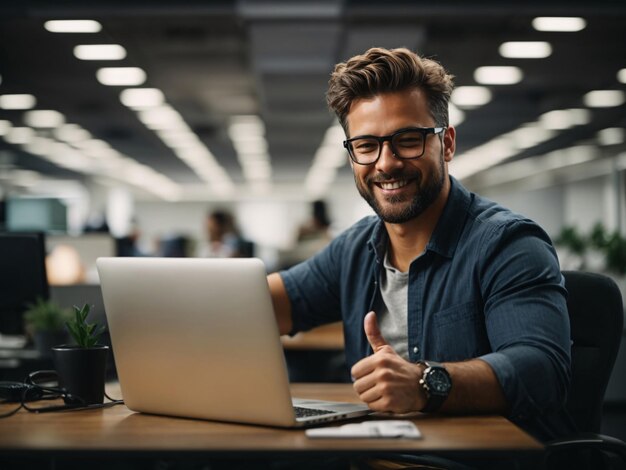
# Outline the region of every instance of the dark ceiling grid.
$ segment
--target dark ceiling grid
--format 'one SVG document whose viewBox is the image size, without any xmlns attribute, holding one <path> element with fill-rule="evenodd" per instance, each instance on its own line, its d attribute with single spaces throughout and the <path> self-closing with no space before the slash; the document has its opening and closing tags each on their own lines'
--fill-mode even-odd
<svg viewBox="0 0 626 470">
<path fill-rule="evenodd" d="M 616 78 L 617 71 L 625 67 L 626 43 L 622 38 L 626 9 L 623 2 L 599 1 L 592 6 L 581 2 L 529 1 L 515 5 L 489 1 L 471 5 L 454 1 L 441 5 L 423 2 L 326 1 L 322 2 L 256 1 L 181 2 L 165 6 L 132 0 L 73 4 L 40 0 L 28 3 L 7 1 L 0 5 L 0 93 L 29 92 L 38 97 L 38 109 L 56 109 L 121 152 L 161 172 L 182 185 L 204 183 L 119 101 L 119 87 L 105 87 L 95 80 L 95 69 L 104 64 L 79 61 L 72 56 L 73 44 L 116 42 L 126 47 L 129 56 L 118 65 L 135 65 L 147 70 L 147 86 L 157 87 L 207 146 L 237 184 L 243 183 L 240 165 L 226 130 L 231 116 L 257 113 L 264 119 L 275 184 L 302 184 L 315 152 L 333 119 L 323 99 L 332 65 L 374 45 L 388 47 L 407 46 L 439 60 L 455 74 L 457 85 L 473 85 L 473 71 L 479 65 L 514 64 L 522 66 L 526 78 L 516 86 L 492 86 L 493 100 L 481 108 L 465 111 L 466 119 L 458 128 L 460 154 L 551 110 L 582 107 L 582 94 L 594 89 L 626 89 Z M 522 152 L 512 159 L 533 156 L 583 141 L 592 141 L 598 129 L 625 126 L 626 106 L 592 110 L 592 123 L 564 132 L 539 147 Z M 553 44 L 553 55 L 542 60 L 512 60 L 499 57 L 498 45 L 505 40 L 547 40 Z M 533 30 L 529 23 L 535 15 L 561 13 L 587 16 L 587 28 L 579 33 L 544 33 Z M 56 35 L 42 29 L 45 18 L 82 16 L 97 19 L 103 24 L 103 32 L 93 35 Z M 32 169 L 52 176 L 85 178 L 44 161 L 0 140 L 0 149 L 16 168 Z M 0 110 L 0 118 L 19 123 L 21 112 Z M 624 150 L 622 144 L 603 153 L 609 157 Z M 351 178 L 347 164 L 339 172 L 340 178 Z"/>
</svg>

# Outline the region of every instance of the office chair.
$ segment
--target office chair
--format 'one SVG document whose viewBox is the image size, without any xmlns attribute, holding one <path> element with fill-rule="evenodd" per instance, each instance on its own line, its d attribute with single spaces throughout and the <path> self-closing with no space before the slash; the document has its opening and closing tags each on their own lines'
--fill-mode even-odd
<svg viewBox="0 0 626 470">
<path fill-rule="evenodd" d="M 612 279 L 600 274 L 572 271 L 564 271 L 565 285 L 568 291 L 567 307 L 570 319 L 572 344 L 572 379 L 566 407 L 578 428 L 581 434 L 549 442 L 547 446 L 548 453 L 545 464 L 545 468 L 555 468 L 557 462 L 570 459 L 570 463 L 575 462 L 573 468 L 626 468 L 626 443 L 612 437 L 599 434 L 601 426 L 603 400 L 621 342 L 624 312 L 620 290 Z"/>
</svg>

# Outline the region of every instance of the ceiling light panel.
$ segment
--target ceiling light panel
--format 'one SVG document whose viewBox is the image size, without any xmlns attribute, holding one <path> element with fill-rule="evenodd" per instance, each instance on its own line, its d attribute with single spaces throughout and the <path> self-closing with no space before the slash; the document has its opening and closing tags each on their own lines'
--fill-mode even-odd
<svg viewBox="0 0 626 470">
<path fill-rule="evenodd" d="M 471 109 L 485 105 L 492 99 L 492 93 L 487 87 L 475 86 L 459 86 L 452 93 L 451 100 L 455 105 L 461 108 Z"/>
<path fill-rule="evenodd" d="M 617 76 L 618 80 L 622 83 L 626 84 L 626 68 L 622 68 L 624 69 L 619 70 Z"/>
<path fill-rule="evenodd" d="M 175 130 L 184 125 L 183 119 L 179 113 L 168 104 L 164 104 L 160 106 L 143 109 L 138 111 L 138 116 L 145 126 L 153 130 Z"/>
<path fill-rule="evenodd" d="M 8 132 L 12 127 L 12 125 L 10 121 L 4 120 L 0 120 L 0 136 L 6 135 Z"/>
<path fill-rule="evenodd" d="M 518 128 L 497 137 L 483 144 L 470 149 L 462 154 L 456 155 L 450 171 L 456 177 L 460 179 L 466 178 L 493 167 L 506 160 L 516 155 L 521 151 L 532 148 L 555 137 L 559 130 L 587 123 L 591 118 L 589 110 L 583 109 L 554 110 L 541 116 L 537 122 L 531 122 L 523 124 Z M 558 129 L 551 129 L 547 126 L 558 127 Z"/>
<path fill-rule="evenodd" d="M 123 60 L 126 56 L 126 49 L 120 45 L 114 44 L 91 44 L 89 45 L 81 45 L 75 46 L 74 51 L 75 57 L 81 60 Z"/>
<path fill-rule="evenodd" d="M 535 30 L 545 32 L 577 32 L 586 28 L 586 19 L 579 17 L 538 17 L 533 19 L 532 25 Z"/>
<path fill-rule="evenodd" d="M 98 70 L 96 76 L 99 82 L 104 85 L 111 86 L 135 86 L 143 84 L 146 79 L 146 73 L 141 68 L 133 67 L 106 67 Z"/>
<path fill-rule="evenodd" d="M 65 122 L 65 118 L 63 114 L 54 110 L 32 110 L 24 113 L 24 123 L 29 126 L 35 128 L 56 128 L 63 125 Z"/>
<path fill-rule="evenodd" d="M 120 98 L 121 102 L 126 106 L 133 109 L 140 109 L 161 106 L 164 102 L 164 95 L 161 90 L 154 88 L 132 88 L 121 91 Z"/>
<path fill-rule="evenodd" d="M 614 127 L 616 128 L 607 128 L 600 130 L 597 134 L 598 143 L 605 146 L 612 145 L 618 145 L 624 143 L 625 139 L 625 132 L 624 128 Z"/>
<path fill-rule="evenodd" d="M 70 143 L 74 143 L 84 141 L 91 139 L 91 134 L 80 126 L 76 124 L 65 124 L 58 128 L 54 130 L 54 134 L 57 139 L 66 142 Z"/>
<path fill-rule="evenodd" d="M 500 44 L 499 51 L 501 57 L 517 59 L 539 59 L 549 57 L 552 52 L 552 47 L 550 43 L 543 41 L 511 41 Z"/>
<path fill-rule="evenodd" d="M 228 134 L 233 144 L 244 176 L 248 182 L 251 190 L 256 193 L 265 192 L 270 188 L 269 184 L 272 176 L 272 170 L 270 162 L 270 157 L 268 153 L 268 145 L 265 136 L 265 127 L 263 122 L 257 115 L 240 115 L 231 118 L 228 128 Z"/>
<path fill-rule="evenodd" d="M 49 137 L 30 127 L 14 127 L 10 121 L 0 120 L 0 136 L 8 143 L 21 146 L 23 150 L 46 160 L 60 167 L 84 174 L 103 175 L 114 180 L 135 186 L 168 201 L 180 200 L 181 188 L 169 178 L 147 166 L 140 164 L 133 159 L 115 150 L 105 141 L 90 138 L 90 134 L 76 124 L 64 124 L 54 130 L 53 134 L 59 141 Z M 51 110 L 31 111 L 26 120 L 41 121 L 39 127 L 44 128 L 43 123 L 50 125 L 52 119 L 65 119 L 61 113 Z"/>
<path fill-rule="evenodd" d="M 22 110 L 31 109 L 36 106 L 36 100 L 34 96 L 29 94 L 7 94 L 3 95 L 0 95 L 0 108 L 8 110 Z"/>
<path fill-rule="evenodd" d="M 44 23 L 44 27 L 47 31 L 57 33 L 98 33 L 102 28 L 99 22 L 92 20 L 51 20 Z"/>
<path fill-rule="evenodd" d="M 517 151 L 528 149 L 536 146 L 552 138 L 556 135 L 556 131 L 553 129 L 549 129 L 541 124 L 539 123 L 534 122 L 523 125 L 504 135 L 513 143 L 513 148 Z"/>
<path fill-rule="evenodd" d="M 595 90 L 584 95 L 583 100 L 585 105 L 589 107 L 598 108 L 615 107 L 624 104 L 625 100 L 625 93 L 620 90 Z"/>
<path fill-rule="evenodd" d="M 212 153 L 189 127 L 180 114 L 163 99 L 160 105 L 152 106 L 143 106 L 148 102 L 155 104 L 163 98 L 162 93 L 155 89 L 142 89 L 140 90 L 124 90 L 120 97 L 122 102 L 136 111 L 138 119 L 149 129 L 153 130 L 159 137 L 175 154 L 181 160 L 188 166 L 203 180 L 208 183 L 214 194 L 219 197 L 228 197 L 234 190 L 234 185 L 228 175 L 220 165 Z M 133 106 L 141 103 L 142 106 Z"/>
<path fill-rule="evenodd" d="M 591 112 L 586 109 L 580 109 L 576 109 L 554 110 L 541 115 L 538 122 L 545 128 L 551 130 L 564 130 L 579 125 L 584 125 L 589 123 L 591 119 Z"/>
<path fill-rule="evenodd" d="M 465 119 L 465 112 L 461 110 L 456 106 L 452 103 L 449 103 L 448 109 L 449 111 L 449 124 L 453 126 L 459 126 Z"/>
<path fill-rule="evenodd" d="M 510 85 L 518 83 L 523 79 L 523 72 L 519 67 L 511 66 L 484 66 L 476 69 L 474 73 L 474 78 L 478 83 L 486 85 Z"/>
<path fill-rule="evenodd" d="M 9 143 L 14 145 L 27 144 L 31 142 L 35 136 L 35 132 L 32 128 L 28 127 L 11 127 L 8 131 L 4 136 L 4 140 Z"/>
</svg>

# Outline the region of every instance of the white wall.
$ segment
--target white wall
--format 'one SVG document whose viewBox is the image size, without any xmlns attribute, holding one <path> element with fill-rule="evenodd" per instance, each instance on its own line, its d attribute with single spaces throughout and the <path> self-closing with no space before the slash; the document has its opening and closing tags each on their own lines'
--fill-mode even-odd
<svg viewBox="0 0 626 470">
<path fill-rule="evenodd" d="M 603 222 L 605 226 L 610 225 L 610 220 L 612 204 L 611 194 L 607 191 L 607 187 L 610 183 L 610 177 L 602 176 L 588 180 L 576 182 L 575 184 L 570 184 L 565 187 L 564 196 L 565 201 L 564 208 L 564 223 L 567 225 L 577 226 L 582 233 L 588 233 L 596 223 Z"/>
<path fill-rule="evenodd" d="M 556 236 L 564 226 L 575 226 L 582 234 L 588 234 L 596 223 L 602 222 L 609 231 L 617 228 L 618 219 L 617 214 L 617 198 L 622 197 L 619 192 L 615 192 L 615 185 L 616 181 L 612 175 L 605 175 L 584 180 L 531 190 L 517 190 L 499 189 L 485 190 L 480 193 L 500 203 L 505 206 L 532 219 L 544 228 L 549 235 Z"/>
<path fill-rule="evenodd" d="M 564 222 L 565 210 L 564 212 L 565 198 L 565 192 L 562 187 L 551 187 L 535 190 L 530 190 L 513 192 L 500 190 L 498 191 L 487 191 L 482 194 L 504 206 L 533 220 L 537 223 L 551 236 L 558 234 Z"/>
<path fill-rule="evenodd" d="M 206 203 L 196 202 L 175 203 L 136 201 L 134 218 L 136 226 L 140 233 L 140 246 L 144 252 L 154 252 L 158 240 L 165 237 L 175 235 L 185 235 L 200 240 L 204 240 L 204 221 L 209 207 Z M 227 210 L 231 206 L 225 206 Z"/>
</svg>

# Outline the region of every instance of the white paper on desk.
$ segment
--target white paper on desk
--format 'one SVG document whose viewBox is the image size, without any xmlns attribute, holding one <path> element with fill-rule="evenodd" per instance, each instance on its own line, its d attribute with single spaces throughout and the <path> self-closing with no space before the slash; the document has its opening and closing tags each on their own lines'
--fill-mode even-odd
<svg viewBox="0 0 626 470">
<path fill-rule="evenodd" d="M 336 427 L 329 427 L 309 429 L 305 431 L 306 436 L 310 438 L 404 438 L 417 439 L 421 438 L 421 434 L 418 428 L 413 422 L 406 420 L 383 420 L 379 421 L 367 421 L 360 423 L 352 424 L 348 424 Z"/>
</svg>

